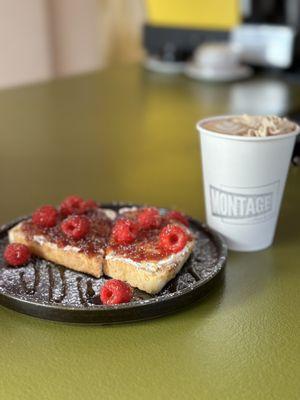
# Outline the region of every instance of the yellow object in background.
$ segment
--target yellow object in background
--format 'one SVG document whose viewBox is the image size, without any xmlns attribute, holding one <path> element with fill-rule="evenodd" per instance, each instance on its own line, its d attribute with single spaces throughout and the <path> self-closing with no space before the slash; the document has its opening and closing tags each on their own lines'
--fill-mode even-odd
<svg viewBox="0 0 300 400">
<path fill-rule="evenodd" d="M 147 23 L 148 23 L 154 26 L 161 26 L 185 28 L 227 30 L 239 24 L 240 20 L 239 0 L 190 0 L 186 1 L 180 0 L 147 0 Z"/>
</svg>

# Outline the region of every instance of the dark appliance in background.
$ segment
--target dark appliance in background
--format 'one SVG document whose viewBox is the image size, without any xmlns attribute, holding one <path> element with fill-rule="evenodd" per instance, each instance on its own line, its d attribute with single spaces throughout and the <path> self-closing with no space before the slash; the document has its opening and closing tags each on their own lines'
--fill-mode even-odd
<svg viewBox="0 0 300 400">
<path fill-rule="evenodd" d="M 276 68 L 300 71 L 300 0 L 240 0 L 241 10 L 242 24 L 232 31 L 232 38 L 236 39 L 236 32 L 241 33 L 240 40 L 244 34 L 245 41 L 241 40 L 241 45 L 245 44 L 243 51 L 249 54 L 243 59 L 251 64 L 269 68 Z M 256 49 L 257 53 L 252 55 L 252 49 Z"/>
<path fill-rule="evenodd" d="M 248 31 L 249 36 L 247 38 L 250 49 L 250 64 L 252 55 L 252 64 L 261 67 L 282 70 L 284 79 L 289 74 L 291 78 L 299 82 L 300 74 L 300 0 L 245 0 L 240 2 L 241 8 L 241 15 L 243 23 L 236 30 Z M 300 136 L 298 135 L 292 157 L 292 161 L 294 165 L 300 165 Z M 300 109 L 299 112 L 291 112 L 286 116 L 300 125 Z M 255 54 L 251 54 L 251 45 L 258 50 L 257 59 L 255 59 Z M 270 46 L 272 51 L 273 45 L 273 60 L 270 56 Z M 236 34 L 233 30 L 232 37 Z M 268 50 L 271 61 L 268 58 Z M 243 59 L 247 61 L 247 56 Z"/>
<path fill-rule="evenodd" d="M 156 57 L 162 61 L 173 62 L 181 62 L 189 60 L 198 46 L 206 42 L 229 41 L 237 45 L 241 50 L 241 58 L 245 63 L 253 66 L 259 70 L 276 72 L 282 74 L 283 79 L 288 79 L 299 83 L 300 79 L 300 0 L 240 0 L 236 3 L 237 7 L 236 11 L 240 17 L 240 23 L 225 29 L 219 27 L 209 29 L 200 27 L 196 29 L 191 26 L 157 25 L 150 20 L 144 27 L 143 38 L 144 46 L 149 56 Z M 293 163 L 299 165 L 300 161 L 300 137 L 298 136 L 293 156 Z M 296 110 L 287 117 L 300 124 L 300 111 Z M 181 7 L 188 7 L 190 13 L 194 13 L 193 2 L 187 2 Z M 202 8 L 205 13 L 205 2 L 203 2 Z M 170 1 L 170 13 L 172 13 L 172 5 Z"/>
<path fill-rule="evenodd" d="M 212 29 L 176 26 L 158 26 L 150 22 L 144 25 L 143 43 L 146 50 L 150 56 L 158 56 L 161 60 L 172 61 L 186 61 L 191 57 L 195 49 L 204 42 L 231 40 L 243 47 L 244 61 L 255 66 L 288 69 L 286 68 L 300 69 L 300 0 L 238 0 L 237 5 L 237 11 L 240 16 L 240 23 L 236 27 L 225 29 L 220 28 Z M 189 8 L 192 13 L 192 4 L 186 2 L 184 6 Z M 172 3 L 170 3 L 170 13 L 172 13 Z M 205 12 L 205 4 L 202 11 Z"/>
</svg>

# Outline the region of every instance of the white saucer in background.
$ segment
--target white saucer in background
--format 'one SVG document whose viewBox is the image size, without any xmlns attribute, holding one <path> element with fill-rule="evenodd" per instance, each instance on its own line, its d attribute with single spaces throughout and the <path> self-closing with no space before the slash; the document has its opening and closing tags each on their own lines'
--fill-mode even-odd
<svg viewBox="0 0 300 400">
<path fill-rule="evenodd" d="M 193 61 L 186 66 L 184 73 L 189 77 L 200 80 L 223 82 L 228 82 L 247 78 L 252 75 L 253 71 L 250 67 L 242 65 L 240 62 L 240 52 L 238 48 L 233 46 L 230 42 L 206 42 L 195 49 L 193 56 Z"/>
<path fill-rule="evenodd" d="M 253 73 L 253 69 L 247 66 L 242 65 L 238 65 L 231 69 L 222 69 L 202 68 L 198 66 L 191 63 L 186 65 L 184 69 L 184 74 L 189 77 L 198 80 L 208 81 L 223 82 L 229 82 L 237 80 L 249 78 Z"/>
<path fill-rule="evenodd" d="M 183 72 L 186 64 L 185 62 L 177 62 L 163 61 L 157 58 L 153 57 L 147 57 L 144 62 L 144 67 L 148 70 L 155 72 L 163 73 L 168 74 L 178 74 Z"/>
</svg>

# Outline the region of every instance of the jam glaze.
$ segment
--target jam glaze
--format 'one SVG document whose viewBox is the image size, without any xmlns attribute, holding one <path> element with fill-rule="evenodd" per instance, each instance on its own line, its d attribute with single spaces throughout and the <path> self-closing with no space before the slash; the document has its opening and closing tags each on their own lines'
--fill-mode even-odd
<svg viewBox="0 0 300 400">
<path fill-rule="evenodd" d="M 145 261 L 150 262 L 156 262 L 170 256 L 170 253 L 163 249 L 159 245 L 159 236 L 163 227 L 170 223 L 180 225 L 185 231 L 187 235 L 187 243 L 191 242 L 194 239 L 190 231 L 176 220 L 171 221 L 165 217 L 161 215 L 161 223 L 159 227 L 150 229 L 142 229 L 140 230 L 136 239 L 133 243 L 125 245 L 119 244 L 115 242 L 111 238 L 107 251 L 108 253 L 113 252 L 115 255 L 130 259 L 137 262 L 141 262 Z M 139 210 L 134 210 L 132 211 L 127 211 L 121 214 L 118 218 L 127 218 L 136 221 Z"/>
<path fill-rule="evenodd" d="M 38 241 L 41 245 L 44 240 L 55 245 L 60 248 L 71 249 L 87 255 L 87 256 L 102 255 L 110 237 L 113 221 L 106 215 L 105 211 L 100 208 L 95 209 L 91 209 L 83 214 L 90 220 L 90 230 L 84 238 L 77 240 L 65 235 L 61 230 L 60 225 L 64 218 L 59 216 L 57 223 L 54 227 L 48 228 L 35 225 L 32 221 L 32 219 L 27 220 L 22 223 L 22 230 L 25 234 L 26 238 L 31 241 Z M 41 239 L 40 243 L 38 239 Z"/>
<path fill-rule="evenodd" d="M 159 246 L 159 236 L 163 227 L 170 223 L 180 225 L 185 231 L 187 235 L 188 243 L 194 239 L 192 233 L 184 226 L 177 221 L 168 219 L 162 215 L 161 218 L 161 223 L 159 227 L 150 229 L 140 229 L 136 239 L 133 243 L 126 245 L 115 243 L 111 237 L 111 233 L 114 222 L 115 221 L 108 217 L 106 211 L 98 208 L 85 212 L 84 215 L 90 219 L 90 231 L 84 238 L 77 240 L 65 235 L 59 226 L 64 219 L 60 214 L 56 226 L 49 228 L 37 226 L 32 221 L 32 219 L 27 220 L 22 223 L 22 231 L 25 233 L 27 240 L 39 242 L 42 246 L 43 240 L 53 244 L 58 247 L 67 250 L 71 250 L 86 254 L 87 256 L 104 255 L 107 248 L 107 253 L 112 253 L 139 262 L 145 261 L 150 262 L 157 262 L 171 255 Z M 126 218 L 136 221 L 140 209 L 134 209 L 123 212 L 118 215 L 117 219 Z"/>
</svg>

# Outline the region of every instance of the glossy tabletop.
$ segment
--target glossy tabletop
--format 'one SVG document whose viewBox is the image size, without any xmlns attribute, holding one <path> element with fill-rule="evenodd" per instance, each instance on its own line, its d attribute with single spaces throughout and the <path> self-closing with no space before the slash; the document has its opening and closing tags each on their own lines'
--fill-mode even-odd
<svg viewBox="0 0 300 400">
<path fill-rule="evenodd" d="M 108 326 L 72 325 L 36 319 L 0 307 L 0 398 L 8 400 L 89 399 L 218 399 L 295 400 L 300 398 L 300 324 L 299 317 L 300 295 L 299 285 L 300 269 L 300 168 L 291 167 L 277 233 L 273 247 L 257 253 L 230 253 L 224 284 L 209 294 L 206 299 L 179 313 L 152 321 L 123 325 Z M 276 107 L 281 110 L 296 110 L 299 105 L 300 85 L 286 83 L 276 78 L 262 78 L 231 84 L 214 84 L 194 82 L 183 77 L 156 75 L 137 66 L 128 66 L 63 80 L 0 92 L 0 225 L 45 203 L 57 203 L 68 194 L 78 194 L 105 202 L 120 200 L 178 208 L 204 221 L 204 209 L 199 151 L 195 122 L 204 116 L 233 112 L 253 112 L 254 107 Z"/>
</svg>

